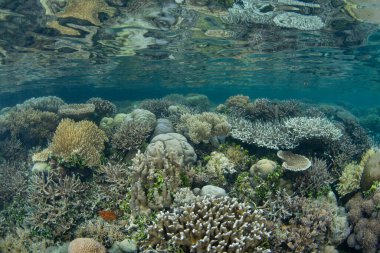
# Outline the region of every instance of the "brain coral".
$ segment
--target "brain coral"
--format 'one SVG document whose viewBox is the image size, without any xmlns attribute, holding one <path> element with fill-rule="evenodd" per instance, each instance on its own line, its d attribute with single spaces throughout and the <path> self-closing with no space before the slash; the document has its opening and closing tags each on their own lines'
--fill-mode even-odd
<svg viewBox="0 0 380 253">
<path fill-rule="evenodd" d="M 79 158 L 83 161 L 85 166 L 91 167 L 100 165 L 101 159 L 101 154 L 105 147 L 104 142 L 108 141 L 107 135 L 92 122 L 84 120 L 83 121 L 75 122 L 69 119 L 63 119 L 58 126 L 56 130 L 51 144 L 49 147 L 53 155 L 64 159 L 67 161 L 75 157 Z"/>
<path fill-rule="evenodd" d="M 70 242 L 68 250 L 68 253 L 106 253 L 106 250 L 101 244 L 94 240 L 90 238 L 78 238 Z"/>
</svg>

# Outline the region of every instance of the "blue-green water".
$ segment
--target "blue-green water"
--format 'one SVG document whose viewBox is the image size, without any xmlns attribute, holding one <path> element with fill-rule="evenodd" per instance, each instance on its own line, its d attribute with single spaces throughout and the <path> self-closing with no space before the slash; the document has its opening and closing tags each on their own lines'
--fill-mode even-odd
<svg viewBox="0 0 380 253">
<path fill-rule="evenodd" d="M 83 245 L 91 244 L 101 252 L 117 253 L 134 252 L 352 252 L 375 253 L 380 250 L 380 166 L 380 15 L 380 7 L 376 0 L 369 0 L 363 3 L 358 0 L 213 0 L 0 0 L 0 253 L 49 252 L 87 253 Z"/>
</svg>

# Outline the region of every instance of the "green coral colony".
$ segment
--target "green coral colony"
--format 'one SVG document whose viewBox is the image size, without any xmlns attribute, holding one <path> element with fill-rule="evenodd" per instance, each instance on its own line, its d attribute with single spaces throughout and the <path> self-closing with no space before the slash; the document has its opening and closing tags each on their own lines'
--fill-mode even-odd
<svg viewBox="0 0 380 253">
<path fill-rule="evenodd" d="M 186 253 L 227 252 L 247 253 L 318 252 L 356 252 L 373 253 L 380 252 L 380 153 L 369 133 L 380 130 L 380 113 L 374 110 L 364 116 L 356 117 L 343 107 L 308 103 L 296 100 L 273 100 L 262 98 L 253 99 L 239 94 L 229 97 L 219 105 L 213 104 L 205 94 L 171 94 L 160 98 L 139 100 L 127 106 L 95 96 L 82 103 L 68 103 L 56 96 L 32 98 L 14 106 L 0 110 L 0 253 L 54 252 L 69 253 L 114 253 L 153 252 Z M 78 46 L 68 40 L 65 47 L 74 47 L 70 57 L 86 58 L 89 39 L 108 22 L 115 21 L 119 8 L 126 8 L 132 17 L 128 22 L 120 20 L 112 25 L 116 38 L 113 42 L 99 35 L 98 44 L 114 56 L 135 56 L 136 51 L 158 43 L 158 39 L 146 34 L 153 26 L 136 15 L 139 11 L 153 13 L 154 5 L 148 1 L 62 0 L 39 0 L 46 16 L 48 26 L 64 38 L 75 38 L 82 42 Z M 318 1 L 279 0 L 261 4 L 253 0 L 234 1 L 230 0 L 198 1 L 175 0 L 162 15 L 150 16 L 166 30 L 166 26 L 181 27 L 181 22 L 172 20 L 174 4 L 187 7 L 210 19 L 222 20 L 227 24 L 259 24 L 263 27 L 292 28 L 307 31 L 339 26 L 331 13 Z M 199 22 L 192 27 L 199 39 L 235 36 L 233 32 Z M 365 16 L 354 0 L 347 0 L 346 8 L 353 17 L 362 20 Z M 197 48 L 205 55 L 214 55 L 218 48 Z M 0 21 L 13 14 L 0 11 Z M 380 23 L 379 16 L 371 15 L 371 23 Z M 291 5 L 302 13 L 287 11 Z M 204 8 L 201 2 L 208 2 L 210 9 Z M 80 25 L 73 24 L 73 20 L 81 20 Z M 48 48 L 49 42 L 40 42 Z M 190 17 L 184 15 L 183 23 Z M 307 11 L 316 14 L 306 16 Z"/>
</svg>

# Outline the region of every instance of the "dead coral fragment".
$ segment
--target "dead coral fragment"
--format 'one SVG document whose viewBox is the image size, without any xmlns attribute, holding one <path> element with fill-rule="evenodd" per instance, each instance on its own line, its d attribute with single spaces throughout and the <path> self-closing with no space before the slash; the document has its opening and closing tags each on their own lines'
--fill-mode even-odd
<svg viewBox="0 0 380 253">
<path fill-rule="evenodd" d="M 86 120 L 78 122 L 68 119 L 63 119 L 60 123 L 54 135 L 53 140 L 49 148 L 54 156 L 57 156 L 67 161 L 68 161 L 74 157 L 77 157 L 83 161 L 85 166 L 91 167 L 100 165 L 102 152 L 105 147 L 104 142 L 108 141 L 107 135 L 92 122 Z"/>
<path fill-rule="evenodd" d="M 252 211 L 247 205 L 240 203 L 236 199 L 225 197 L 223 198 L 205 198 L 199 199 L 194 203 L 186 205 L 172 213 L 167 212 L 159 214 L 156 224 L 148 228 L 149 232 L 148 244 L 156 249 L 163 250 L 167 249 L 170 244 L 179 248 L 184 252 L 267 252 L 262 248 L 271 235 L 265 227 L 265 220 L 261 215 L 260 211 L 256 210 Z"/>
<path fill-rule="evenodd" d="M 99 13 L 105 13 L 110 16 L 113 16 L 115 13 L 115 9 L 107 5 L 104 0 L 88 0 L 84 1 L 80 0 L 69 0 L 67 6 L 63 12 L 57 13 L 57 17 L 66 18 L 75 18 L 87 21 L 95 25 L 100 25 L 101 23 L 98 16 Z"/>
<path fill-rule="evenodd" d="M 282 163 L 282 167 L 287 170 L 296 171 L 303 171 L 308 169 L 311 165 L 311 161 L 306 157 L 301 155 L 295 154 L 289 151 L 283 151 L 281 150 L 277 152 L 277 156 L 285 162 Z"/>
</svg>

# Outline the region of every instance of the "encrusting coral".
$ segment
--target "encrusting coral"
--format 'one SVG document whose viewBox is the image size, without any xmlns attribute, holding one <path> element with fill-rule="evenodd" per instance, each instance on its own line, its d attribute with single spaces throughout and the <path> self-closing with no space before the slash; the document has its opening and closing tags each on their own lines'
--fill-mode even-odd
<svg viewBox="0 0 380 253">
<path fill-rule="evenodd" d="M 176 127 L 177 131 L 181 132 L 186 136 L 190 138 L 190 140 L 196 144 L 202 143 L 219 143 L 218 138 L 222 138 L 226 137 L 229 133 L 231 128 L 227 120 L 226 116 L 210 112 L 206 112 L 201 114 L 185 114 L 181 117 L 180 122 Z"/>
<path fill-rule="evenodd" d="M 159 250 L 166 250 L 171 246 L 177 247 L 182 252 L 245 252 L 249 253 L 258 252 L 267 252 L 266 246 L 270 237 L 270 233 L 266 227 L 265 220 L 258 209 L 253 210 L 248 206 L 239 202 L 235 199 L 226 197 L 220 198 L 206 198 L 198 198 L 195 202 L 183 206 L 173 212 L 162 212 L 158 215 L 157 220 L 154 225 L 148 228 L 149 236 L 146 245 Z"/>
<path fill-rule="evenodd" d="M 48 148 L 52 153 L 55 156 L 62 159 L 67 162 L 69 162 L 73 159 L 79 158 L 81 163 L 85 166 L 91 167 L 100 165 L 102 153 L 105 147 L 104 143 L 109 140 L 108 139 L 104 132 L 97 127 L 94 123 L 86 120 L 77 122 L 69 119 L 63 119 L 58 126 L 54 135 L 52 142 Z"/>
</svg>

